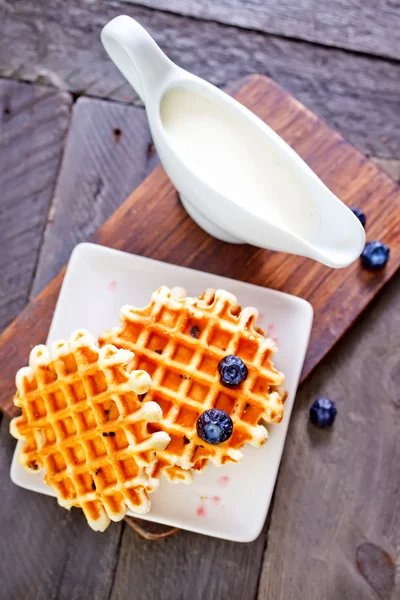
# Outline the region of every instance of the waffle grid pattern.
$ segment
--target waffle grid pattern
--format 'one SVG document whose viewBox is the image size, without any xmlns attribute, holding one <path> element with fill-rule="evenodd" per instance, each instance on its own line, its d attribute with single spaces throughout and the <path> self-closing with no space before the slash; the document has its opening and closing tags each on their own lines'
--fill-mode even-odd
<svg viewBox="0 0 400 600">
<path fill-rule="evenodd" d="M 161 408 L 153 402 L 144 404 L 140 395 L 146 393 L 152 381 L 147 373 L 132 370 L 132 353 L 108 345 L 99 350 L 93 337 L 83 329 L 73 333 L 68 342 L 62 341 L 53 345 L 50 352 L 46 346 L 37 346 L 31 352 L 29 365 L 18 372 L 16 380 L 17 392 L 14 403 L 22 408 L 22 415 L 12 420 L 10 433 L 26 442 L 19 456 L 23 465 L 34 470 L 44 468 L 46 482 L 55 489 L 59 503 L 66 508 L 77 506 L 82 508 L 91 527 L 103 531 L 111 520 L 119 520 L 124 517 L 127 507 L 136 512 L 143 513 L 151 509 L 148 494 L 154 488 L 155 480 L 150 481 L 147 472 L 151 470 L 156 458 L 155 449 L 164 448 L 170 439 L 166 434 L 148 433 L 148 422 L 160 420 Z"/>
<path fill-rule="evenodd" d="M 121 325 L 100 335 L 99 344 L 110 343 L 135 352 L 134 367 L 146 370 L 152 377 L 152 387 L 145 400 L 155 400 L 163 409 L 163 418 L 157 426 L 169 433 L 172 440 L 164 452 L 158 452 L 158 470 L 163 470 L 170 480 L 179 479 L 190 481 L 189 469 L 203 470 L 209 460 L 218 465 L 242 459 L 240 448 L 247 442 L 255 446 L 261 446 L 267 438 L 267 430 L 260 422 L 279 423 L 283 416 L 283 396 L 281 389 L 285 377 L 273 367 L 272 358 L 277 346 L 272 340 L 263 336 L 255 326 L 258 313 L 254 308 L 241 309 L 234 295 L 227 292 L 208 290 L 199 298 L 176 298 L 164 285 L 154 293 L 150 305 L 143 309 L 126 306 L 121 309 Z M 234 424 L 233 435 L 228 441 L 216 446 L 206 444 L 197 436 L 196 421 L 201 412 L 214 407 L 222 409 L 230 415 Z M 237 354 L 248 366 L 249 375 L 245 382 L 234 389 L 225 387 L 219 383 L 218 363 L 227 354 Z"/>
</svg>

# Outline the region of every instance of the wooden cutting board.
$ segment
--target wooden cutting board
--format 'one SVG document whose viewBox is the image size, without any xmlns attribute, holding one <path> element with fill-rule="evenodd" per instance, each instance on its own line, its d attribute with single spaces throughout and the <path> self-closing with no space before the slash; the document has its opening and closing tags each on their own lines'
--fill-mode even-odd
<svg viewBox="0 0 400 600">
<path fill-rule="evenodd" d="M 332 270 L 309 259 L 262 250 L 246 245 L 231 245 L 216 240 L 197 227 L 181 206 L 176 191 L 162 169 L 158 167 L 95 234 L 91 241 L 118 249 L 284 291 L 307 299 L 314 307 L 315 317 L 310 343 L 302 375 L 303 380 L 353 323 L 397 269 L 400 263 L 400 189 L 392 180 L 338 134 L 271 80 L 254 74 L 238 82 L 231 91 L 234 96 L 278 132 L 302 157 L 335 194 L 348 205 L 362 208 L 367 216 L 367 240 L 382 240 L 391 247 L 390 261 L 383 271 L 374 273 L 366 271 L 358 261 L 346 269 Z M 12 416 L 17 411 L 12 403 L 15 371 L 27 363 L 30 348 L 45 341 L 64 274 L 64 269 L 0 336 L 0 407 Z"/>
</svg>

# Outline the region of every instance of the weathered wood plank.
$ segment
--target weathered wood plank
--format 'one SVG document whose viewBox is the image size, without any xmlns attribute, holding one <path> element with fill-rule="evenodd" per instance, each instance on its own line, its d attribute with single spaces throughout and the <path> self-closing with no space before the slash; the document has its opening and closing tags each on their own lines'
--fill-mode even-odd
<svg viewBox="0 0 400 600">
<path fill-rule="evenodd" d="M 51 218 L 46 229 L 31 294 L 32 298 L 54 277 L 67 260 L 74 246 L 78 243 L 89 238 L 120 205 L 126 198 L 132 189 L 136 188 L 148 173 L 148 166 L 152 155 L 150 134 L 144 109 L 121 104 L 86 98 L 81 98 L 74 104 L 70 126 L 61 168 L 54 194 Z"/>
<path fill-rule="evenodd" d="M 136 18 L 147 28 L 167 54 L 181 66 L 221 86 L 229 85 L 239 77 L 255 72 L 271 76 L 366 153 L 384 157 L 400 157 L 399 93 L 400 63 L 351 53 L 205 21 L 155 11 L 118 0 L 100 3 L 71 0 L 66 11 L 63 0 L 45 0 L 39 3 L 32 0 L 6 3 L 2 25 L 2 35 L 0 39 L 0 75 L 35 81 L 44 81 L 75 92 L 127 101 L 136 97 L 106 55 L 99 40 L 100 30 L 108 20 L 121 13 L 127 13 Z"/>
<path fill-rule="evenodd" d="M 166 600 L 227 600 L 252 600 L 256 598 L 257 588 L 266 537 L 266 528 L 255 542 L 248 544 L 239 544 L 182 531 L 171 537 L 159 542 L 149 542 L 142 539 L 126 526 L 122 538 L 121 549 L 110 600 L 125 600 L 131 597 L 135 600 L 161 599 Z"/>
<path fill-rule="evenodd" d="M 212 20 L 225 24 L 229 24 L 273 34 L 356 51 L 400 59 L 400 6 L 398 2 L 381 2 L 377 4 L 374 0 L 289 0 L 252 0 L 248 1 L 238 0 L 198 0 L 194 2 L 190 0 L 125 0 L 130 3 L 151 8 L 164 10 L 182 15 Z"/>
<path fill-rule="evenodd" d="M 53 498 L 23 490 L 11 482 L 9 473 L 15 442 L 8 432 L 9 420 L 5 415 L 0 426 L 0 516 L 1 524 L 0 547 L 0 574 L 1 588 L 0 597 L 9 600 L 80 600 L 85 597 L 94 600 L 108 600 L 118 557 L 119 543 L 123 524 L 114 524 L 101 535 L 91 530 L 87 525 L 82 512 L 74 509 L 69 512 L 59 506 Z"/>
<path fill-rule="evenodd" d="M 400 482 L 399 468 L 400 452 L 399 422 L 400 348 L 398 343 L 400 324 L 400 279 L 399 275 L 384 291 L 373 307 L 311 376 L 298 393 L 280 470 L 258 598 L 264 600 L 273 598 L 318 600 L 328 598 L 334 600 L 393 600 L 400 597 L 399 554 L 400 508 L 398 490 Z M 321 431 L 308 424 L 308 410 L 316 395 L 328 396 L 337 402 L 338 414 L 332 431 Z"/>
<path fill-rule="evenodd" d="M 1 158 L 0 179 L 0 238 L 1 242 L 0 265 L 0 332 L 21 311 L 28 299 L 44 229 L 61 157 L 65 135 L 68 127 L 71 98 L 69 94 L 45 87 L 12 81 L 0 80 L 0 154 Z"/>
</svg>

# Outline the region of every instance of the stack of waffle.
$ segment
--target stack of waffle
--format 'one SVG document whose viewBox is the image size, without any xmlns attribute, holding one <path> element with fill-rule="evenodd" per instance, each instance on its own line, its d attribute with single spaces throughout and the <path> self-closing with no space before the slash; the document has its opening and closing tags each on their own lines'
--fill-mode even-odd
<svg viewBox="0 0 400 600">
<path fill-rule="evenodd" d="M 98 343 L 84 330 L 75 332 L 68 342 L 58 342 L 49 349 L 39 345 L 31 352 L 29 366 L 18 371 L 15 404 L 22 408 L 22 415 L 11 422 L 11 434 L 25 442 L 19 458 L 28 469 L 44 468 L 46 483 L 55 489 L 60 504 L 67 508 L 77 506 L 82 508 L 91 527 L 103 531 L 111 520 L 121 520 L 128 508 L 137 513 L 146 513 L 150 508 L 149 493 L 156 489 L 161 472 L 172 482 L 190 482 L 195 471 L 203 470 L 210 461 L 217 466 L 241 460 L 244 443 L 259 447 L 268 439 L 266 424 L 280 422 L 283 416 L 285 395 L 283 391 L 284 375 L 274 368 L 273 359 L 277 344 L 256 327 L 257 309 L 241 308 L 233 295 L 225 291 L 208 290 L 195 299 L 162 286 L 154 293 L 148 306 L 140 309 L 125 305 L 121 310 L 119 326 L 101 334 Z M 221 409 L 232 419 L 232 436 L 220 444 L 207 443 L 198 435 L 196 425 L 200 415 L 211 408 Z M 228 387 L 220 381 L 218 365 L 226 355 L 236 355 L 246 364 L 248 377 L 239 385 Z"/>
</svg>

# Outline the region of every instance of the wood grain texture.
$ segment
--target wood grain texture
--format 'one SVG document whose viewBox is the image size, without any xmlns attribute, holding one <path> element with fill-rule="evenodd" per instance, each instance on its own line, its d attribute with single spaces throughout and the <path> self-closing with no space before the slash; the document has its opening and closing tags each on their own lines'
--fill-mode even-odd
<svg viewBox="0 0 400 600">
<path fill-rule="evenodd" d="M 4 15 L 1 22 L 0 53 L 0 75 L 51 84 L 76 93 L 127 101 L 136 98 L 132 90 L 112 64 L 101 45 L 99 36 L 101 29 L 107 21 L 119 14 L 126 13 L 138 19 L 155 38 L 165 52 L 181 66 L 220 86 L 231 84 L 240 77 L 256 72 L 269 75 L 364 152 L 373 155 L 392 158 L 400 157 L 399 85 L 400 63 L 273 36 L 262 33 L 152 10 L 118 0 L 110 2 L 86 2 L 82 0 L 69 0 L 67 11 L 63 0 L 17 0 L 11 3 L 0 0 Z"/>
<path fill-rule="evenodd" d="M 314 307 L 315 319 L 309 348 L 303 372 L 303 380 L 352 324 L 385 283 L 396 271 L 400 263 L 399 229 L 400 225 L 399 212 L 400 190 L 393 181 L 352 147 L 337 133 L 330 129 L 269 79 L 254 75 L 236 86 L 234 95 L 285 138 L 336 194 L 346 203 L 360 207 L 366 212 L 368 220 L 367 233 L 368 239 L 381 239 L 391 247 L 391 258 L 385 270 L 373 274 L 363 269 L 358 261 L 346 269 L 332 270 L 308 259 L 270 252 L 243 245 L 236 246 L 217 241 L 198 228 L 185 212 L 171 183 L 161 168 L 156 169 L 92 238 L 97 243 L 161 260 L 227 276 L 291 293 L 308 299 Z M 14 413 L 11 397 L 14 389 L 13 374 L 26 363 L 29 346 L 45 341 L 62 278 L 61 274 L 36 298 L 0 338 L 0 368 L 10 374 L 0 379 L 0 404 L 6 412 Z"/>
<path fill-rule="evenodd" d="M 152 155 L 150 147 L 151 138 L 144 109 L 131 106 L 85 98 L 80 98 L 74 105 L 61 168 L 54 194 L 51 218 L 47 225 L 31 294 L 32 298 L 53 278 L 68 259 L 73 247 L 78 243 L 88 239 L 123 202 L 132 189 L 136 188 L 148 173 L 148 168 Z"/>
<path fill-rule="evenodd" d="M 123 533 L 119 559 L 110 600 L 125 600 L 131 597 L 135 600 L 161 599 L 166 600 L 228 600 L 255 600 L 258 582 L 265 544 L 266 528 L 255 542 L 248 544 L 239 544 L 182 531 L 176 535 L 160 542 L 149 542 L 143 540 L 126 526 Z"/>
<path fill-rule="evenodd" d="M 23 490 L 12 483 L 9 473 L 15 442 L 9 433 L 9 419 L 5 416 L 0 425 L 0 510 L 1 524 L 0 547 L 0 576 L 1 586 L 0 597 L 5 600 L 79 600 L 86 597 L 92 600 L 108 600 L 118 557 L 118 551 L 123 524 L 116 523 L 101 535 L 91 530 L 87 525 L 82 511 L 73 509 L 69 512 L 58 506 L 53 498 Z"/>
<path fill-rule="evenodd" d="M 400 519 L 399 482 L 400 441 L 399 430 L 400 347 L 398 342 L 400 327 L 400 276 L 396 276 L 370 310 L 311 376 L 298 392 L 280 470 L 259 591 L 258 600 L 282 599 L 289 600 L 307 599 L 354 600 L 394 600 L 400 597 L 400 580 L 398 575 L 400 566 Z M 319 430 L 308 424 L 308 410 L 316 395 L 327 396 L 337 402 L 338 414 L 332 430 Z"/>
<path fill-rule="evenodd" d="M 248 1 L 238 0 L 198 0 L 194 2 L 190 0 L 127 0 L 129 3 L 167 11 L 182 15 L 205 19 L 287 37 L 296 38 L 312 42 L 356 51 L 400 59 L 400 3 L 396 0 L 377 3 L 373 0 L 252 0 Z"/>
<path fill-rule="evenodd" d="M 52 89 L 17 82 L 0 80 L 0 154 L 1 158 L 0 179 L 0 238 L 1 242 L 0 265 L 0 332 L 22 310 L 28 299 L 52 195 L 56 180 L 66 132 L 68 127 L 71 98 L 69 94 Z"/>
</svg>

